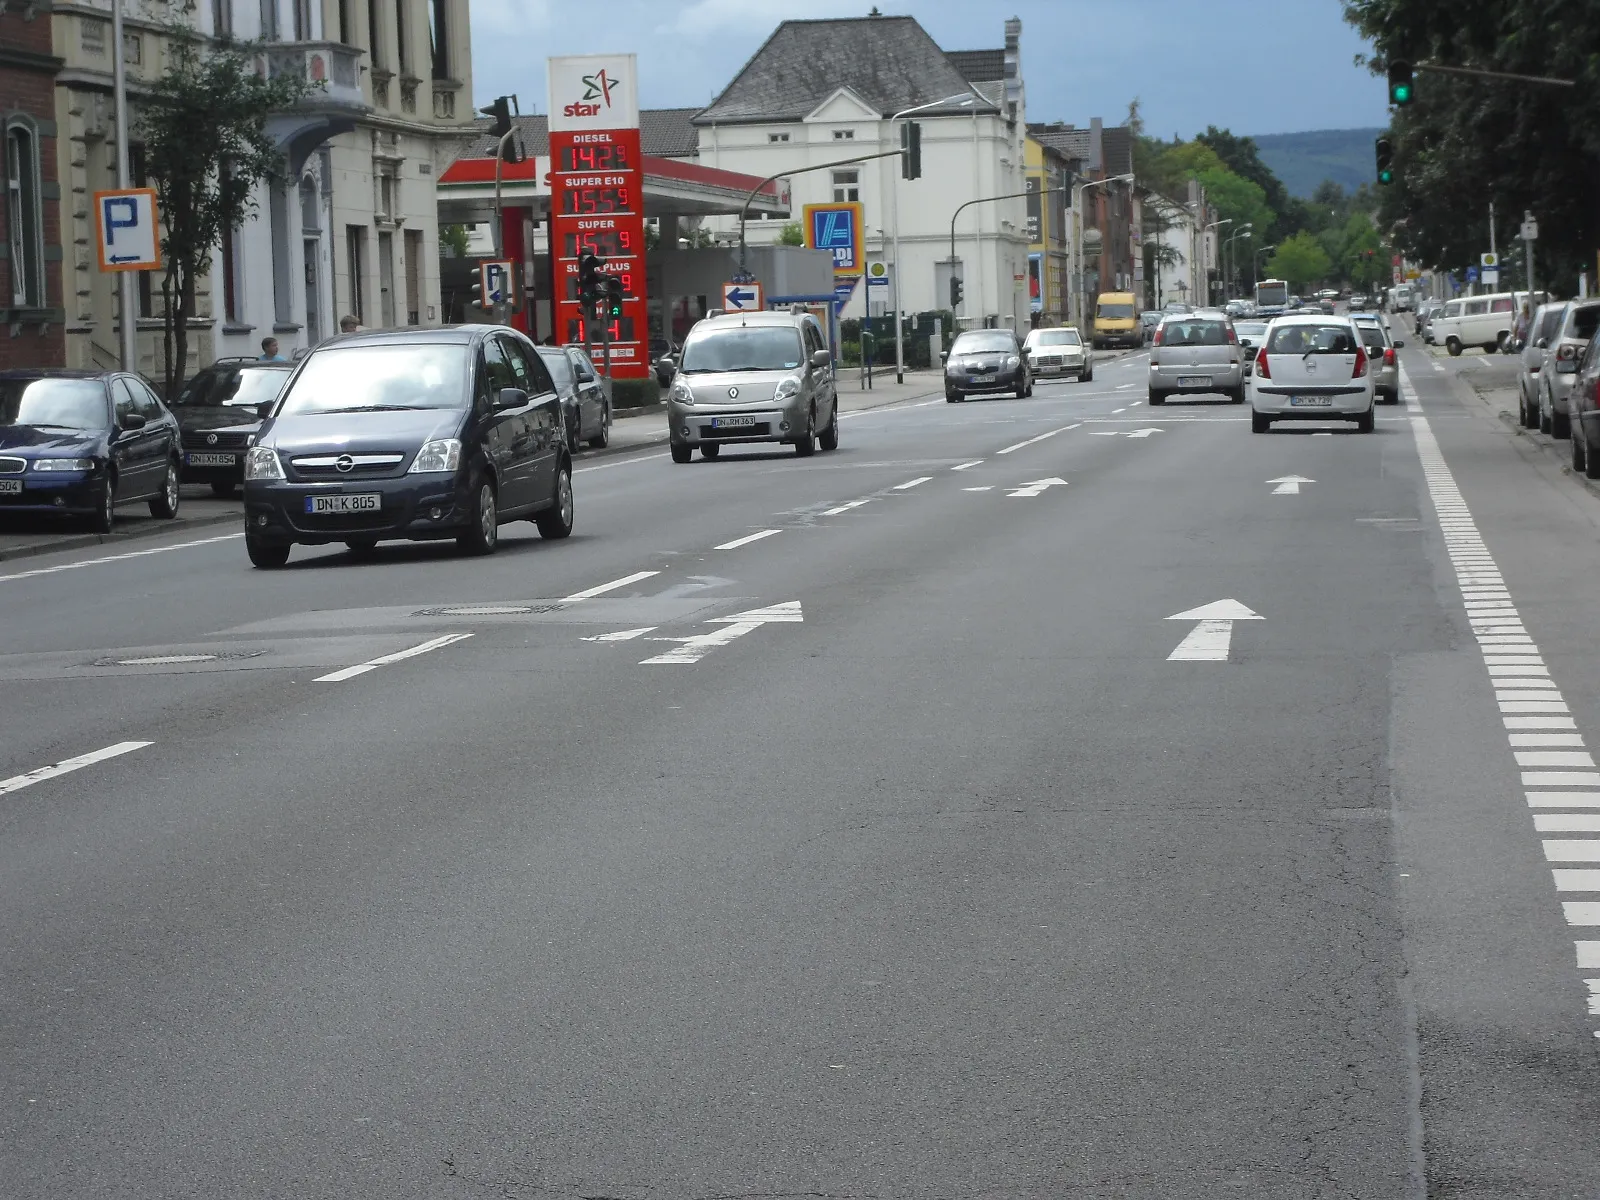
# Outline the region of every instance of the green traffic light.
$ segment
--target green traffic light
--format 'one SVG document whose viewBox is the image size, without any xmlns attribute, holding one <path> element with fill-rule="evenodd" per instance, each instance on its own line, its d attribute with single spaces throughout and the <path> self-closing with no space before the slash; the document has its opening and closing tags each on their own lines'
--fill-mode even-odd
<svg viewBox="0 0 1600 1200">
<path fill-rule="evenodd" d="M 1383 169 L 1378 172 L 1378 183 L 1385 185 L 1392 184 L 1394 177 L 1393 169 Z"/>
<path fill-rule="evenodd" d="M 1412 97 L 1412 85 L 1408 82 L 1395 85 L 1391 90 L 1391 102 L 1396 106 L 1410 104 Z"/>
</svg>

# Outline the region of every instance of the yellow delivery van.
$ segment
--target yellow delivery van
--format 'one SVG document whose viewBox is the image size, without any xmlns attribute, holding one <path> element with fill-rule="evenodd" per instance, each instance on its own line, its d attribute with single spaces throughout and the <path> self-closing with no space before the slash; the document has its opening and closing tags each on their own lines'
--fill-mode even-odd
<svg viewBox="0 0 1600 1200">
<path fill-rule="evenodd" d="M 1142 333 L 1134 295 L 1130 292 L 1108 292 L 1099 294 L 1097 298 L 1092 340 L 1094 348 L 1105 348 L 1113 346 L 1139 347 L 1142 343 Z"/>
</svg>

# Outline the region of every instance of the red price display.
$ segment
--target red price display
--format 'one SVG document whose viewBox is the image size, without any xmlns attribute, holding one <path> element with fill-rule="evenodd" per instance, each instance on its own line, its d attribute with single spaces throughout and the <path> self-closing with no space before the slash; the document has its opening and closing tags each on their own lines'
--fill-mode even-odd
<svg viewBox="0 0 1600 1200">
<path fill-rule="evenodd" d="M 621 280 L 624 298 L 633 298 L 636 294 L 634 290 L 634 273 L 629 271 L 607 273 L 611 277 Z M 566 299 L 574 301 L 579 300 L 579 282 L 576 275 L 568 275 Z"/>
<path fill-rule="evenodd" d="M 632 189 L 619 186 L 592 186 L 588 187 L 570 187 L 564 191 L 562 211 L 567 214 L 586 215 L 596 214 L 627 213 L 632 211 Z"/>
<path fill-rule="evenodd" d="M 623 229 L 576 232 L 564 234 L 564 257 L 571 259 L 580 258 L 583 254 L 592 253 L 605 258 L 631 257 L 636 251 L 636 240 L 631 231 Z"/>
<path fill-rule="evenodd" d="M 570 145 L 561 148 L 557 156 L 558 170 L 575 172 L 621 170 L 631 169 L 632 165 L 626 147 L 613 143 Z"/>
<path fill-rule="evenodd" d="M 610 341 L 614 343 L 627 343 L 635 341 L 634 324 L 632 317 L 613 318 L 608 324 Z M 567 344 L 583 345 L 584 341 L 584 322 L 580 317 L 568 320 L 568 333 Z M 591 332 L 593 341 L 598 342 L 602 337 L 601 325 L 597 321 Z"/>
</svg>

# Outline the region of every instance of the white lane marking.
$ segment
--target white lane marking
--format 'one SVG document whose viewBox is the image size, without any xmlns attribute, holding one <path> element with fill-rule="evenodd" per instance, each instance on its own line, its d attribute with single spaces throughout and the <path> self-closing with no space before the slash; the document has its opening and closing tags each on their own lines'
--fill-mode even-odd
<svg viewBox="0 0 1600 1200">
<path fill-rule="evenodd" d="M 314 682 L 341 682 L 368 672 L 380 667 L 421 655 L 473 636 L 470 632 L 444 635 L 410 648 L 383 656 L 315 678 Z"/>
<path fill-rule="evenodd" d="M 1121 436 L 1120 431 L 1091 431 L 1089 436 L 1099 436 L 1112 437 Z"/>
<path fill-rule="evenodd" d="M 1007 493 L 1008 497 L 1035 498 L 1053 486 L 1068 486 L 1067 481 L 1056 477 L 1052 477 L 1033 481 L 1022 485 Z"/>
<path fill-rule="evenodd" d="M 0 575 L 0 582 L 40 576 L 97 565 L 143 557 L 240 538 L 244 536 L 242 532 L 238 532 L 134 551 L 127 552 L 26 570 Z"/>
<path fill-rule="evenodd" d="M 1128 383 L 1116 386 L 1115 390 L 1126 390 L 1137 386 L 1133 383 Z"/>
<path fill-rule="evenodd" d="M 576 468 L 574 474 L 613 468 L 668 457 L 669 452 L 663 452 L 624 459 L 619 461 Z"/>
<path fill-rule="evenodd" d="M 870 497 L 845 503 L 828 510 L 824 510 L 820 515 L 827 516 L 839 515 L 851 510 L 862 506 L 871 501 Z"/>
<path fill-rule="evenodd" d="M 587 636 L 581 640 L 603 643 L 620 642 L 634 639 L 652 631 L 657 627 L 651 626 L 613 632 L 601 635 Z"/>
<path fill-rule="evenodd" d="M 781 533 L 780 529 L 767 529 L 715 546 L 715 550 L 732 550 Z"/>
<path fill-rule="evenodd" d="M 151 741 L 124 741 L 86 754 L 63 760 L 45 767 L 0 781 L 0 795 L 9 794 L 45 780 L 69 773 L 90 765 L 152 745 Z"/>
<path fill-rule="evenodd" d="M 713 632 L 686 638 L 657 638 L 652 640 L 680 643 L 675 649 L 640 661 L 640 665 L 686 665 L 696 663 L 713 649 L 723 646 L 769 623 L 803 623 L 803 615 L 800 601 L 790 601 L 711 620 L 711 622 L 723 626 Z"/>
<path fill-rule="evenodd" d="M 563 603 L 580 601 L 598 596 L 660 574 L 660 571 L 646 570 L 594 587 L 577 592 L 563 598 Z"/>
<path fill-rule="evenodd" d="M 1120 414 L 1127 411 L 1127 407 L 1123 407 L 1112 410 L 1112 415 Z"/>
<path fill-rule="evenodd" d="M 1008 454 L 1052 437 L 1060 433 L 1080 427 L 1083 422 L 1079 422 L 1047 432 L 1000 450 L 996 453 L 1003 455 Z"/>
<path fill-rule="evenodd" d="M 1538 649 L 1512 605 L 1510 595 L 1416 398 L 1416 389 L 1403 365 L 1400 377 L 1424 475 L 1468 615 L 1469 624 L 1480 647 L 1508 737 L 1537 833 L 1600 833 L 1600 775 L 1571 716 L 1567 707 Z M 1553 863 L 1600 863 L 1600 838 L 1545 838 L 1540 840 L 1546 860 Z M 1600 894 L 1600 869 L 1555 869 L 1553 873 L 1558 892 Z M 1600 899 L 1562 901 L 1563 914 L 1569 927 L 1600 927 Z M 1583 970 L 1600 969 L 1600 940 L 1575 940 L 1576 965 Z M 1587 979 L 1589 1015 L 1600 1018 L 1600 979 Z M 1520 732 L 1535 729 L 1573 732 Z"/>
<path fill-rule="evenodd" d="M 1277 485 L 1271 495 L 1290 495 L 1299 494 L 1301 485 L 1317 482 L 1314 480 L 1296 475 L 1291 475 L 1264 482 Z"/>
<path fill-rule="evenodd" d="M 1196 626 L 1168 656 L 1167 661 L 1227 661 L 1229 657 L 1233 624 L 1238 620 L 1263 620 L 1261 616 L 1235 600 L 1228 599 L 1169 616 L 1167 620 L 1196 620 Z"/>
<path fill-rule="evenodd" d="M 953 471 L 961 471 L 966 470 L 981 464 L 984 460 L 973 460 L 950 468 Z"/>
<path fill-rule="evenodd" d="M 920 477 L 895 486 L 893 490 L 902 491 L 911 489 L 929 481 L 933 477 Z"/>
<path fill-rule="evenodd" d="M 991 486 L 974 486 L 972 487 L 965 487 L 963 490 L 967 492 L 973 492 L 977 493 L 986 492 L 994 488 Z"/>
</svg>

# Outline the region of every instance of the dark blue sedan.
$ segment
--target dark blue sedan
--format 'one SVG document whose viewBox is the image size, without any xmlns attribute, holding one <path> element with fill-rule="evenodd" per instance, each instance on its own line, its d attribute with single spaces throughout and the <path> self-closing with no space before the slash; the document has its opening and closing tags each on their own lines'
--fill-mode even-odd
<svg viewBox="0 0 1600 1200">
<path fill-rule="evenodd" d="M 178 424 L 147 383 L 136 375 L 117 372 L 98 373 L 45 370 L 0 371 L 0 514 L 49 513 L 86 517 L 94 530 L 107 534 L 113 527 L 115 505 L 145 499 L 153 516 L 175 518 L 179 507 L 180 441 Z"/>
</svg>

